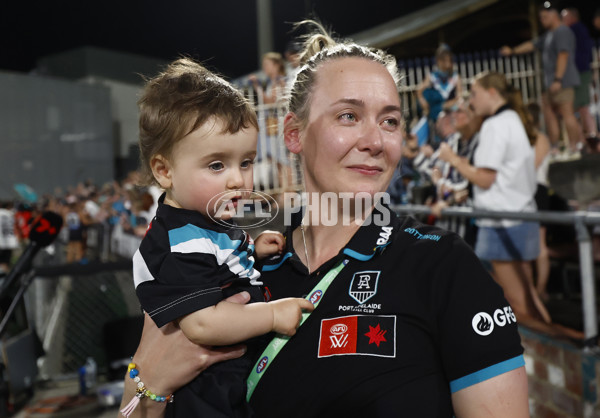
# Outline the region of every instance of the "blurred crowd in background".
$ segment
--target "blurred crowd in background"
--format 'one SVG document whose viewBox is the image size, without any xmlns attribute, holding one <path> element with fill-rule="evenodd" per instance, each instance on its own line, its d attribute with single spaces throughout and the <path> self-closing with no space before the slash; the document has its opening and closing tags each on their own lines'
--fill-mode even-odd
<svg viewBox="0 0 600 418">
<path fill-rule="evenodd" d="M 75 185 L 64 190 L 57 189 L 54 193 L 40 196 L 35 203 L 20 199 L 0 202 L 0 225 L 2 232 L 0 239 L 0 246 L 2 254 L 0 269 L 6 272 L 12 259 L 27 242 L 30 227 L 37 216 L 45 211 L 50 211 L 63 215 L 64 225 L 58 238 L 66 250 L 64 260 L 68 263 L 85 263 L 89 261 L 86 253 L 88 238 L 88 231 L 94 226 L 100 225 L 105 228 L 111 229 L 119 225 L 125 232 L 139 237 L 143 236 L 155 212 L 160 191 L 156 188 L 141 187 L 137 185 L 138 173 L 133 171 L 122 181 L 115 181 L 100 185 L 94 184 L 91 180 Z"/>
</svg>

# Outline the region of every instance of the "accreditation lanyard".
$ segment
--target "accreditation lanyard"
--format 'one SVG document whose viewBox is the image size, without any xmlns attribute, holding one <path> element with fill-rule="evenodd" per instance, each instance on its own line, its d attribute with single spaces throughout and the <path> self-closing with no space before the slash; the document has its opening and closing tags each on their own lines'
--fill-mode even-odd
<svg viewBox="0 0 600 418">
<path fill-rule="evenodd" d="M 291 337 L 281 335 L 277 335 L 271 341 L 260 356 L 259 359 L 251 371 L 247 381 L 247 394 L 246 399 L 249 401 L 258 383 L 271 363 L 284 346 L 289 341 Z M 345 259 L 336 266 L 330 270 L 308 294 L 306 299 L 312 302 L 316 309 L 323 297 L 329 286 L 342 269 L 348 264 L 349 260 Z M 301 326 L 311 314 L 311 312 L 303 312 L 299 326 Z"/>
</svg>

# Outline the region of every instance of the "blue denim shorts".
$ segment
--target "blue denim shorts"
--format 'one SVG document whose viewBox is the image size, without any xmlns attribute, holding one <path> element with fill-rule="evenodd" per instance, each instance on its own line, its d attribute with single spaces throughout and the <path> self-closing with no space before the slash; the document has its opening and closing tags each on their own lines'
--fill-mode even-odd
<svg viewBox="0 0 600 418">
<path fill-rule="evenodd" d="M 518 225 L 506 228 L 502 227 L 480 227 L 478 231 L 477 239 L 475 247 L 475 251 L 478 257 L 484 260 L 507 261 L 524 261 L 535 260 L 539 254 L 539 223 L 533 222 L 524 222 Z"/>
</svg>

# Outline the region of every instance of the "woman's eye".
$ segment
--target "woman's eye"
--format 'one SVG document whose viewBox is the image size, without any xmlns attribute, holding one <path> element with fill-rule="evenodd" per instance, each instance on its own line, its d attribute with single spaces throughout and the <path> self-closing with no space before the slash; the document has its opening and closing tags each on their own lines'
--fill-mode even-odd
<svg viewBox="0 0 600 418">
<path fill-rule="evenodd" d="M 214 162 L 216 163 L 212 163 L 208 166 L 210 170 L 215 171 L 220 171 L 224 169 L 224 164 L 220 162 Z"/>
<path fill-rule="evenodd" d="M 396 127 L 399 125 L 399 121 L 395 118 L 388 118 L 384 120 L 384 123 L 388 126 L 392 127 Z"/>
<path fill-rule="evenodd" d="M 254 160 L 249 160 L 251 159 L 247 160 L 246 160 L 241 163 L 241 167 L 244 168 L 249 168 L 253 163 L 254 165 Z"/>
<path fill-rule="evenodd" d="M 344 113 L 339 116 L 339 119 L 347 121 L 354 122 L 356 121 L 356 117 L 354 114 L 350 113 Z"/>
</svg>

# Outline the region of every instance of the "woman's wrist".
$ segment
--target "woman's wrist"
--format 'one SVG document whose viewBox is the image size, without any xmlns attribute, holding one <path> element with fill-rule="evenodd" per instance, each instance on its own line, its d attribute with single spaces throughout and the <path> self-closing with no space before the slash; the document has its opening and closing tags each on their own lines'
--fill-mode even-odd
<svg viewBox="0 0 600 418">
<path fill-rule="evenodd" d="M 123 416 L 133 418 L 138 416 L 149 417 L 162 417 L 166 403 L 174 402 L 174 397 L 172 393 L 167 395 L 152 391 L 143 381 L 140 375 L 138 364 L 130 363 L 125 377 L 126 381 L 126 387 L 123 398 L 125 400 L 129 398 L 131 400 L 125 405 L 122 404 L 120 411 Z M 131 383 L 133 383 L 134 393 L 132 390 Z"/>
<path fill-rule="evenodd" d="M 455 168 L 457 167 L 461 160 L 461 158 L 457 155 L 453 155 L 449 162 L 450 162 L 450 165 Z"/>
<path fill-rule="evenodd" d="M 138 357 L 134 356 L 132 359 L 132 363 L 137 365 L 137 369 L 140 370 L 143 377 L 143 381 L 146 387 L 150 388 L 153 392 L 158 394 L 165 395 L 171 394 L 178 388 L 172 388 L 164 386 L 165 379 L 162 379 L 161 376 L 156 376 L 154 372 L 155 368 L 153 366 L 151 361 L 146 362 L 142 359 Z M 129 369 L 126 375 L 126 379 L 136 384 L 131 377 L 130 378 Z"/>
<path fill-rule="evenodd" d="M 130 413 L 129 418 L 136 418 L 140 417 L 147 418 L 163 418 L 166 407 L 166 402 L 154 402 L 149 399 L 141 399 L 136 409 Z M 124 409 L 132 398 L 136 396 L 137 392 L 137 384 L 130 378 L 128 372 L 125 377 L 125 383 L 122 403 L 121 404 L 120 409 Z M 120 413 L 119 416 L 123 416 Z"/>
</svg>

